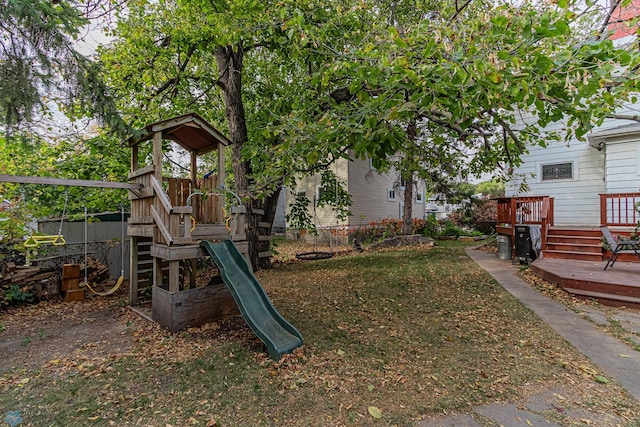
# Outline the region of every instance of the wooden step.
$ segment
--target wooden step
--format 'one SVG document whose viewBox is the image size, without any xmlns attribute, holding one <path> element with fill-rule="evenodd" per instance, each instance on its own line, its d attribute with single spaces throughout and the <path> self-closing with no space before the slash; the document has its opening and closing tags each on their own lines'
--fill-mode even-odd
<svg viewBox="0 0 640 427">
<path fill-rule="evenodd" d="M 562 235 L 547 235 L 547 242 L 562 243 L 574 243 L 587 244 L 600 245 L 602 240 L 598 237 L 586 236 Z"/>
<path fill-rule="evenodd" d="M 565 287 L 564 290 L 575 295 L 593 298 L 608 306 L 622 306 L 636 308 L 640 308 L 640 297 L 627 296 L 611 294 L 608 293 L 591 291 L 583 289 Z"/>
<path fill-rule="evenodd" d="M 578 236 L 598 238 L 598 239 L 602 237 L 602 233 L 599 229 L 591 228 L 559 228 L 553 227 L 548 230 L 548 236 Z"/>
<path fill-rule="evenodd" d="M 602 261 L 602 254 L 588 253 L 583 252 L 567 251 L 548 249 L 544 251 L 544 257 L 556 259 L 563 259 L 589 261 Z"/>
<path fill-rule="evenodd" d="M 624 305 L 640 307 L 640 283 L 637 279 L 640 272 L 640 266 L 636 263 L 622 263 L 619 269 L 608 269 L 604 271 L 605 261 L 589 262 L 576 260 L 554 259 L 546 255 L 543 259 L 537 260 L 530 265 L 531 271 L 539 277 L 552 283 L 577 296 L 595 298 L 604 304 L 618 306 Z"/>
<path fill-rule="evenodd" d="M 547 250 L 563 251 L 570 252 L 591 253 L 595 254 L 602 255 L 602 247 L 598 245 L 593 245 L 581 243 L 575 243 L 571 242 L 565 243 L 551 242 L 547 242 Z"/>
<path fill-rule="evenodd" d="M 601 244 L 602 234 L 599 228 L 588 227 L 582 228 L 560 228 L 554 227 L 549 229 L 547 237 L 547 248 L 544 253 L 545 257 L 556 259 L 565 259 L 591 261 L 602 261 L 602 249 Z"/>
</svg>

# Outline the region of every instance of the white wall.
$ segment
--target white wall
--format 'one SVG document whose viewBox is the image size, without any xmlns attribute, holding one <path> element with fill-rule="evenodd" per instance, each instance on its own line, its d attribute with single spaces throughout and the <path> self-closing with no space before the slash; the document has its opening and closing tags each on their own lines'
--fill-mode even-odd
<svg viewBox="0 0 640 427">
<path fill-rule="evenodd" d="M 349 192 L 352 196 L 353 202 L 351 209 L 352 215 L 350 219 L 350 225 L 366 224 L 373 221 L 378 222 L 386 218 L 402 218 L 401 206 L 404 201 L 404 192 L 400 185 L 399 173 L 392 171 L 382 174 L 372 168 L 370 161 L 357 159 L 349 163 Z M 414 185 L 412 213 L 413 218 L 424 218 L 425 212 L 425 186 L 422 181 Z M 395 189 L 395 201 L 390 201 L 388 195 L 389 189 Z M 419 191 L 422 195 L 422 202 L 418 203 L 415 198 Z"/>
<path fill-rule="evenodd" d="M 606 193 L 640 192 L 640 135 L 634 135 L 625 137 L 607 139 L 605 143 L 606 162 L 607 166 L 605 181 L 606 181 Z"/>
<path fill-rule="evenodd" d="M 342 226 L 347 225 L 347 221 L 341 221 L 337 220 L 336 216 L 331 207 L 316 207 L 315 212 L 313 207 L 314 197 L 318 198 L 318 190 L 321 184 L 321 176 L 318 174 L 301 179 L 297 186 L 291 193 L 287 194 L 286 213 L 288 214 L 291 210 L 291 206 L 295 201 L 295 195 L 303 191 L 306 193 L 306 197 L 310 200 L 309 213 L 312 218 L 312 223 L 317 227 Z M 333 167 L 333 171 L 341 182 L 346 183 L 346 190 L 350 192 L 348 181 L 348 161 L 345 159 L 339 159 Z"/>
<path fill-rule="evenodd" d="M 378 222 L 386 218 L 402 218 L 401 205 L 404 201 L 404 192 L 400 186 L 398 173 L 394 171 L 382 174 L 372 168 L 370 161 L 358 159 L 350 161 L 341 158 L 334 167 L 334 171 L 342 181 L 346 183 L 346 189 L 352 197 L 351 216 L 348 221 L 338 221 L 333 211 L 329 208 L 316 208 L 315 223 L 318 227 L 337 226 L 356 226 L 373 222 Z M 317 193 L 321 180 L 318 174 L 301 180 L 296 189 L 287 194 L 287 200 L 286 213 L 290 212 L 290 206 L 295 200 L 295 194 L 305 190 L 308 199 L 313 203 L 313 195 Z M 425 198 L 425 182 L 420 182 L 414 186 L 412 218 L 424 218 L 426 205 Z M 391 188 L 395 190 L 395 201 L 388 200 L 388 192 Z M 415 197 L 419 191 L 422 195 L 422 201 L 418 202 Z M 310 205 L 309 212 L 313 216 L 313 209 Z"/>
<path fill-rule="evenodd" d="M 563 143 L 555 142 L 550 143 L 547 148 L 537 147 L 531 148 L 530 153 L 524 156 L 522 165 L 514 171 L 518 174 L 523 175 L 528 186 L 528 191 L 519 193 L 513 183 L 507 186 L 506 192 L 508 196 L 549 196 L 554 198 L 554 211 L 555 225 L 560 226 L 575 225 L 594 226 L 599 224 L 599 194 L 605 192 L 604 175 L 605 156 L 603 152 L 589 146 L 584 142 L 575 141 L 569 146 Z M 571 162 L 573 166 L 573 178 L 543 181 L 541 178 L 543 165 L 562 163 Z"/>
</svg>

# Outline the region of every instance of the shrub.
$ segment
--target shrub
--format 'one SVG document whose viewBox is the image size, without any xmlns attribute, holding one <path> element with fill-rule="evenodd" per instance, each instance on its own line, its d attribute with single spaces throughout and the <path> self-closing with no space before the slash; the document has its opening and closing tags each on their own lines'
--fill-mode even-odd
<svg viewBox="0 0 640 427">
<path fill-rule="evenodd" d="M 403 221 L 399 219 L 386 218 L 379 222 L 373 222 L 353 228 L 348 233 L 349 241 L 361 243 L 372 243 L 383 239 L 402 235 L 402 225 Z M 426 237 L 434 237 L 436 232 L 437 222 L 433 216 L 426 219 L 412 219 L 412 234 L 419 234 Z"/>
<path fill-rule="evenodd" d="M 454 236 L 458 237 L 463 235 L 465 234 L 464 230 L 460 227 L 449 221 L 445 221 L 444 225 L 439 234 L 441 236 Z"/>
<path fill-rule="evenodd" d="M 471 229 L 479 231 L 482 234 L 492 234 L 495 232 L 495 228 L 497 221 L 497 202 L 494 200 L 479 200 L 465 210 L 452 213 L 447 219 L 449 221 L 461 228 Z"/>
</svg>

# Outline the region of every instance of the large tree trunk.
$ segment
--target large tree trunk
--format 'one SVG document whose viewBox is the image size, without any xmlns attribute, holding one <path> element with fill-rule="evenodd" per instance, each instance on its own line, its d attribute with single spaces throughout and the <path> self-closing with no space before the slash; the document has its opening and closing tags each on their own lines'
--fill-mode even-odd
<svg viewBox="0 0 640 427">
<path fill-rule="evenodd" d="M 250 163 L 242 159 L 242 148 L 248 137 L 245 112 L 242 97 L 243 50 L 242 45 L 238 44 L 234 46 L 220 46 L 216 49 L 215 56 L 220 74 L 219 85 L 222 89 L 225 106 L 225 114 L 229 129 L 229 136 L 232 143 L 232 163 L 236 193 L 245 200 L 245 205 L 247 209 L 246 230 L 249 247 L 249 255 L 253 269 L 258 269 L 258 242 L 260 217 L 254 214 L 254 204 L 256 209 L 260 209 L 261 205 L 250 198 L 248 193 L 251 170 Z"/>
<path fill-rule="evenodd" d="M 402 171 L 402 177 L 405 181 L 404 202 L 402 232 L 403 235 L 410 235 L 412 231 L 412 216 L 414 180 L 413 181 L 414 171 L 412 168 L 413 163 L 412 150 L 408 149 L 406 152 L 406 156 L 405 161 L 406 169 Z M 415 120 L 412 120 L 407 126 L 407 137 L 410 144 L 414 144 L 417 136 L 417 129 Z"/>
<path fill-rule="evenodd" d="M 411 170 L 402 174 L 404 181 L 405 179 L 404 202 L 403 216 L 402 227 L 402 235 L 410 235 L 412 232 L 412 212 L 413 196 L 414 192 L 413 189 L 414 185 L 413 178 L 413 174 Z"/>
<path fill-rule="evenodd" d="M 249 247 L 249 255 L 253 270 L 271 267 L 271 259 L 267 257 L 260 258 L 258 253 L 269 251 L 270 241 L 261 242 L 259 239 L 261 227 L 261 223 L 273 224 L 280 188 L 262 201 L 252 197 L 248 192 L 250 184 L 251 167 L 249 162 L 242 159 L 242 148 L 248 137 L 245 112 L 242 97 L 243 49 L 241 44 L 233 46 L 217 47 L 215 54 L 216 61 L 220 72 L 219 85 L 222 89 L 227 121 L 232 145 L 232 161 L 235 185 L 235 191 L 244 199 L 247 210 L 246 231 Z M 255 214 L 263 209 L 265 215 Z M 263 233 L 270 233 L 270 228 Z"/>
<path fill-rule="evenodd" d="M 271 227 L 274 221 L 278 203 L 279 196 L 282 188 L 279 186 L 273 193 L 264 199 L 263 204 L 264 215 L 262 217 L 261 222 L 268 223 Z M 271 258 L 269 257 L 258 258 L 257 268 L 262 269 L 267 269 L 272 267 Z M 259 252 L 271 251 L 270 241 L 264 241 L 262 242 L 258 241 Z M 264 232 L 267 233 L 271 233 L 271 228 Z"/>
</svg>

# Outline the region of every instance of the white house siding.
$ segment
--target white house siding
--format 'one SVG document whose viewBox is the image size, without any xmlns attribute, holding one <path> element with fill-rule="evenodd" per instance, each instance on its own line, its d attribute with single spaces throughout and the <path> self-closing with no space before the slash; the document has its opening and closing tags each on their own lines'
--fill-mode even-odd
<svg viewBox="0 0 640 427">
<path fill-rule="evenodd" d="M 555 209 L 555 224 L 559 226 L 579 225 L 596 226 L 600 224 L 600 208 L 599 193 L 623 193 L 640 191 L 640 125 L 634 121 L 618 119 L 607 119 L 601 126 L 591 131 L 588 136 L 589 142 L 573 140 L 569 147 L 560 142 L 550 143 L 547 148 L 531 147 L 530 152 L 522 157 L 522 164 L 514 170 L 516 178 L 507 187 L 506 192 L 508 196 L 547 196 L 554 197 Z M 560 163 L 574 161 L 574 177 L 570 180 L 560 180 L 540 181 L 541 165 L 546 164 Z M 623 105 L 616 114 L 632 116 L 637 115 L 640 108 L 640 103 Z M 530 188 L 527 192 L 518 193 L 518 186 L 522 181 L 523 175 Z M 535 116 L 524 112 L 520 117 L 520 123 L 535 121 Z M 563 123 L 554 123 L 545 130 L 559 130 Z M 600 144 L 601 151 L 595 148 Z"/>
<path fill-rule="evenodd" d="M 635 134 L 622 137 L 610 137 L 604 140 L 606 156 L 606 193 L 610 194 L 621 193 L 635 193 L 640 192 L 640 134 Z M 621 199 L 616 202 L 606 204 L 606 210 L 607 222 L 614 223 L 619 221 L 626 222 L 635 217 L 633 212 L 635 209 L 634 203 L 638 198 L 629 197 L 625 199 Z"/>
<path fill-rule="evenodd" d="M 607 139 L 605 143 L 606 163 L 606 193 L 617 193 L 636 192 L 640 191 L 640 134 L 633 136 Z"/>
<path fill-rule="evenodd" d="M 316 207 L 315 214 L 313 209 L 314 195 L 317 200 L 318 194 L 318 190 L 321 184 L 321 176 L 318 174 L 303 178 L 299 183 L 295 190 L 287 195 L 287 201 L 286 211 L 287 215 L 291 211 L 291 207 L 295 202 L 295 195 L 303 191 L 306 193 L 306 197 L 310 200 L 309 212 L 312 217 L 312 221 L 316 227 L 343 226 L 348 225 L 346 221 L 339 221 L 333 211 L 330 207 Z M 339 180 L 343 182 L 348 192 L 350 191 L 348 180 L 348 161 L 344 159 L 339 159 L 333 167 L 333 171 L 337 176 Z"/>
<path fill-rule="evenodd" d="M 393 170 L 382 175 L 373 169 L 369 160 L 358 160 L 349 163 L 349 192 L 354 200 L 351 209 L 352 215 L 350 219 L 350 225 L 356 225 L 372 222 L 378 222 L 386 218 L 394 218 L 398 219 L 402 217 L 401 205 L 404 201 L 404 192 L 401 188 L 399 174 Z M 412 218 L 424 218 L 425 212 L 425 187 L 423 182 L 419 182 L 414 188 Z M 395 201 L 390 201 L 388 195 L 389 189 L 395 189 Z M 422 195 L 422 202 L 418 203 L 415 198 L 419 191 Z"/>
<path fill-rule="evenodd" d="M 580 225 L 591 226 L 599 224 L 599 194 L 604 192 L 604 153 L 588 146 L 585 142 L 574 141 L 570 146 L 560 143 L 550 143 L 546 148 L 538 147 L 531 148 L 530 153 L 523 157 L 522 165 L 516 169 L 515 173 L 526 178 L 529 191 L 518 193 L 517 181 L 507 187 L 507 196 L 549 196 L 554 198 L 554 220 L 556 226 Z M 564 163 L 573 162 L 573 178 L 543 181 L 541 179 L 543 165 Z"/>
<path fill-rule="evenodd" d="M 345 184 L 346 189 L 352 197 L 351 216 L 348 221 L 338 221 L 333 211 L 329 208 L 316 208 L 314 222 L 317 227 L 344 226 L 356 226 L 373 222 L 378 222 L 386 218 L 394 218 L 398 219 L 402 217 L 401 205 L 404 201 L 404 192 L 400 187 L 400 182 L 398 173 L 394 171 L 382 174 L 371 168 L 370 160 L 359 160 L 349 161 L 342 159 L 334 167 L 334 171 Z M 321 182 L 319 174 L 301 180 L 296 189 L 287 193 L 286 213 L 291 212 L 291 206 L 295 201 L 295 194 L 304 191 L 308 199 L 313 202 L 313 196 L 316 195 Z M 412 218 L 425 218 L 425 187 L 424 182 L 419 182 L 414 188 L 414 197 Z M 395 201 L 388 201 L 388 189 L 395 189 Z M 415 201 L 418 193 L 423 197 L 421 202 Z M 313 207 L 309 206 L 309 212 L 313 216 Z"/>
</svg>

